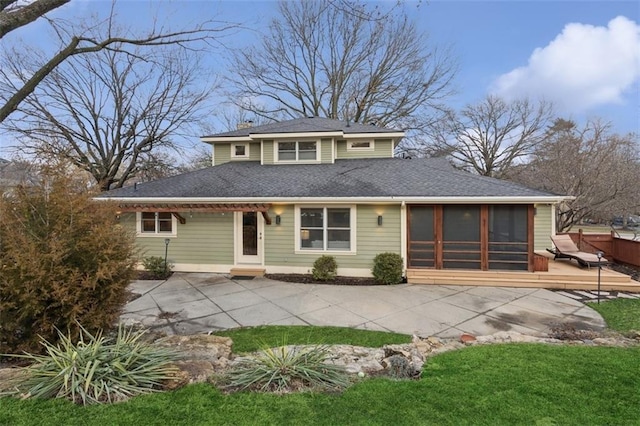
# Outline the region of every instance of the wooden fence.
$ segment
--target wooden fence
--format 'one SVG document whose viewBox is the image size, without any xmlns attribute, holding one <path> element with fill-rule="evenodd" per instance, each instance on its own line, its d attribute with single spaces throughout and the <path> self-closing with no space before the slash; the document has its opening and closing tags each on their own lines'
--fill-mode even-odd
<svg viewBox="0 0 640 426">
<path fill-rule="evenodd" d="M 640 241 L 637 241 L 616 237 L 613 231 L 609 234 L 584 234 L 581 229 L 576 233 L 568 233 L 581 251 L 595 253 L 599 251 L 603 252 L 605 257 L 618 263 L 622 263 L 637 267 L 640 267 Z"/>
</svg>

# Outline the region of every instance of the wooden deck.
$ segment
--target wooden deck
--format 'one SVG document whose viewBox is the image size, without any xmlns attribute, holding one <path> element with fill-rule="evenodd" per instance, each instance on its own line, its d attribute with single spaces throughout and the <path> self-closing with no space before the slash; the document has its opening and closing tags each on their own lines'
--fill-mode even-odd
<svg viewBox="0 0 640 426">
<path fill-rule="evenodd" d="M 575 290 L 596 290 L 598 285 L 598 268 L 580 268 L 575 261 L 563 260 L 554 260 L 550 257 L 548 272 L 483 271 L 461 270 L 407 269 L 407 279 L 410 284 L 493 286 L 502 287 L 520 287 Z M 601 290 L 616 291 L 640 292 L 640 282 L 634 281 L 627 275 L 603 267 L 601 271 Z"/>
</svg>

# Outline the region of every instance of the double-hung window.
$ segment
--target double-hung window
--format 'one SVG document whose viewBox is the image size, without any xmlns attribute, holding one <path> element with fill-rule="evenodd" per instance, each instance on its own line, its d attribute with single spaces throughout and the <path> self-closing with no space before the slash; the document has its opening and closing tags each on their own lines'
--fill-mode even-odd
<svg viewBox="0 0 640 426">
<path fill-rule="evenodd" d="M 333 251 L 343 251 L 350 252 L 354 251 L 354 226 L 352 222 L 354 218 L 355 212 L 351 207 L 301 207 L 299 210 L 299 239 L 298 246 L 300 250 Z"/>
<path fill-rule="evenodd" d="M 298 141 L 294 142 L 277 142 L 277 161 L 281 162 L 294 161 L 316 161 L 318 158 L 317 142 L 313 141 Z"/>
<path fill-rule="evenodd" d="M 168 212 L 143 212 L 138 214 L 138 233 L 151 236 L 156 235 L 176 235 L 176 223 L 172 213 Z"/>
</svg>

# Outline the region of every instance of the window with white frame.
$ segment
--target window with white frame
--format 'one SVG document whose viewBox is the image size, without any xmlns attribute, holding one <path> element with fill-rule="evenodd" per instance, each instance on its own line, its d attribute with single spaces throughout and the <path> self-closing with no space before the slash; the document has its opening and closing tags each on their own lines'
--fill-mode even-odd
<svg viewBox="0 0 640 426">
<path fill-rule="evenodd" d="M 249 145 L 247 144 L 232 144 L 231 147 L 231 157 L 234 158 L 248 158 L 249 156 Z"/>
<path fill-rule="evenodd" d="M 345 251 L 350 252 L 354 250 L 354 225 L 352 221 L 355 217 L 355 213 L 351 207 L 301 207 L 299 210 L 299 239 L 298 246 L 300 250 L 331 251 Z"/>
<path fill-rule="evenodd" d="M 347 143 L 347 148 L 348 150 L 357 151 L 370 151 L 374 150 L 374 142 L 372 141 L 350 141 L 348 142 Z"/>
<path fill-rule="evenodd" d="M 138 218 L 137 225 L 137 229 L 139 234 L 147 235 L 151 236 L 156 235 L 176 235 L 176 220 L 172 213 L 168 212 L 142 212 L 137 214 Z"/>
<path fill-rule="evenodd" d="M 297 141 L 293 142 L 277 142 L 277 161 L 281 162 L 294 161 L 316 161 L 318 158 L 317 142 L 313 141 Z"/>
</svg>

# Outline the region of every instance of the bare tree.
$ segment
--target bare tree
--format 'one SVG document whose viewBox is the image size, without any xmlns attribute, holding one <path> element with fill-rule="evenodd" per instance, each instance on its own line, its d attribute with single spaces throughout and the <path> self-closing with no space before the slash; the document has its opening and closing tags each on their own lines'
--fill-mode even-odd
<svg viewBox="0 0 640 426">
<path fill-rule="evenodd" d="M 115 25 L 115 7 L 117 3 L 113 0 L 110 16 L 99 25 L 105 30 L 98 34 L 93 25 L 74 25 L 64 22 L 49 21 L 59 41 L 59 48 L 54 55 L 41 62 L 38 68 L 32 70 L 28 79 L 21 80 L 19 85 L 12 84 L 4 87 L 0 94 L 0 123 L 16 110 L 20 103 L 33 92 L 38 85 L 57 67 L 69 58 L 77 55 L 100 51 L 104 49 L 132 54 L 131 48 L 137 46 L 153 46 L 174 45 L 189 46 L 196 42 L 217 43 L 215 36 L 235 26 L 230 24 L 215 24 L 211 22 L 202 23 L 186 30 L 175 31 L 155 26 L 142 35 L 135 35 L 128 31 L 118 30 Z M 70 0 L 34 0 L 28 3 L 18 0 L 0 0 L 0 36 L 4 37 L 8 33 L 30 23 L 49 12 L 67 3 Z M 5 80 L 11 81 L 12 77 L 2 70 Z"/>
<path fill-rule="evenodd" d="M 120 187 L 128 180 L 139 175 L 154 176 L 168 166 L 162 162 L 161 151 L 176 148 L 175 139 L 185 127 L 197 124 L 205 115 L 204 105 L 211 89 L 197 81 L 201 71 L 194 53 L 175 46 L 151 51 L 140 48 L 131 50 L 127 56 L 120 53 L 121 44 L 115 43 L 113 48 L 74 57 L 52 72 L 21 105 L 19 113 L 5 122 L 5 126 L 22 136 L 23 149 L 40 157 L 64 159 L 91 174 L 102 190 Z M 14 52 L 11 71 L 13 75 L 25 80 L 29 78 L 29 61 L 19 61 L 18 52 Z"/>
<path fill-rule="evenodd" d="M 530 155 L 543 138 L 545 129 L 551 119 L 552 106 L 542 100 L 536 104 L 528 100 L 516 100 L 509 103 L 500 98 L 489 95 L 479 103 L 467 105 L 459 114 L 449 112 L 446 119 L 433 127 L 431 145 L 427 147 L 427 153 L 433 156 L 438 155 L 449 155 L 455 164 L 464 169 L 484 176 L 501 177 L 518 161 Z"/>
<path fill-rule="evenodd" d="M 531 162 L 511 171 L 511 178 L 532 187 L 560 194 L 570 195 L 576 198 L 560 205 L 557 210 L 557 229 L 561 232 L 567 231 L 586 218 L 601 219 L 609 219 L 615 214 L 626 214 L 638 211 L 640 206 L 640 152 L 637 135 L 622 136 L 611 132 L 611 124 L 596 120 L 590 121 L 581 129 L 574 122 L 558 118 L 547 130 L 544 141 L 537 147 Z"/>
<path fill-rule="evenodd" d="M 233 73 L 228 76 L 233 88 L 229 98 L 243 109 L 270 120 L 280 113 L 289 117 L 317 116 L 398 127 L 406 130 L 425 129 L 443 107 L 442 102 L 452 92 L 451 85 L 457 67 L 447 52 L 428 45 L 426 36 L 418 32 L 413 22 L 399 9 L 385 15 L 385 19 L 379 19 L 379 11 L 362 2 L 341 0 L 330 2 L 311 1 L 279 3 L 280 16 L 273 20 L 259 45 L 236 51 L 232 56 Z"/>
<path fill-rule="evenodd" d="M 0 0 L 0 38 L 4 37 L 8 33 L 32 22 L 49 12 L 62 6 L 71 0 L 35 0 L 29 3 L 18 1 L 20 0 Z"/>
</svg>

